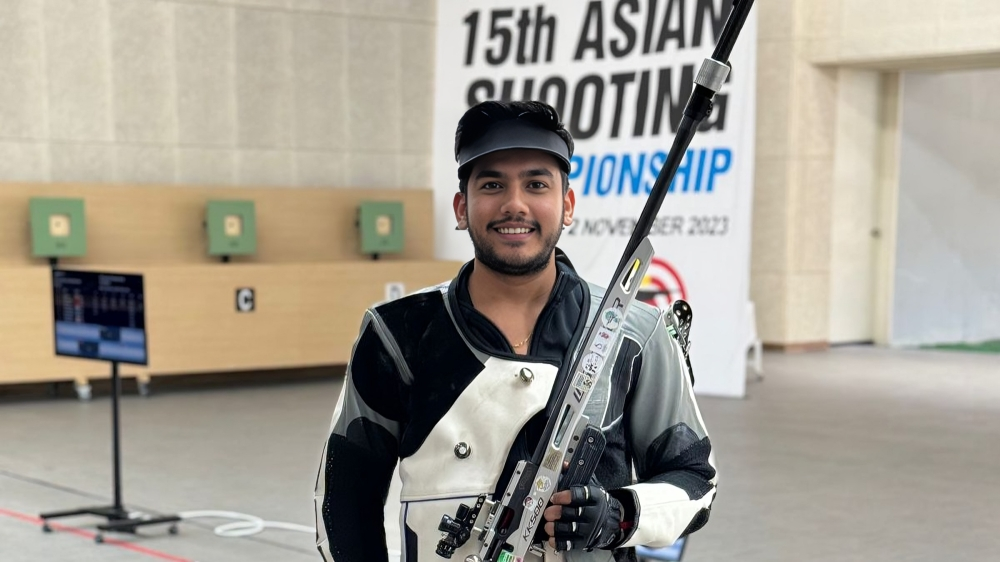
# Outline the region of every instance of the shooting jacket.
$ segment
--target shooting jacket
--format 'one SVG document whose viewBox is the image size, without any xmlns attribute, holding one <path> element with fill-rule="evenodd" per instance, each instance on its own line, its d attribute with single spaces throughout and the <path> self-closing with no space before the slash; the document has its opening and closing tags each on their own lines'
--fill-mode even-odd
<svg viewBox="0 0 1000 562">
<path fill-rule="evenodd" d="M 436 553 L 441 515 L 454 516 L 460 502 L 471 506 L 483 492 L 499 498 L 518 460 L 529 459 L 546 424 L 545 411 L 559 367 L 575 334 L 587 329 L 605 291 L 581 280 L 561 251 L 557 250 L 557 281 L 536 325 L 527 355 L 516 355 L 501 332 L 473 307 L 466 287 L 474 262 L 467 263 L 453 281 L 371 308 L 365 313 L 322 455 L 315 491 L 318 548 L 326 562 L 380 562 L 388 559 L 382 513 L 397 461 L 402 482 L 400 524 L 403 562 L 443 562 Z M 593 478 L 622 502 L 630 527 L 615 550 L 576 551 L 545 557 L 572 562 L 636 561 L 633 545 L 665 546 L 705 525 L 716 490 L 716 473 L 711 445 L 692 390 L 692 381 L 680 346 L 670 331 L 666 313 L 637 301 L 629 311 L 615 361 L 608 360 L 585 411 L 592 424 L 600 426 L 608 442 Z M 479 548 L 475 535 L 451 559 L 460 562 Z"/>
</svg>

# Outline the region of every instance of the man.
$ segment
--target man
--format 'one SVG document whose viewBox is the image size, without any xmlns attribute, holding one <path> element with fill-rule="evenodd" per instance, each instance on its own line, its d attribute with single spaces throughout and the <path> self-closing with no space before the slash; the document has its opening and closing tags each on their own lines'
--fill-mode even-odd
<svg viewBox="0 0 1000 562">
<path fill-rule="evenodd" d="M 405 562 L 444 560 L 434 553 L 441 534 L 437 529 L 442 515 L 454 515 L 459 503 L 473 504 L 481 493 L 502 494 L 517 461 L 530 457 L 546 424 L 545 409 L 560 363 L 572 360 L 570 345 L 589 326 L 604 291 L 581 280 L 557 245 L 562 229 L 572 223 L 575 197 L 567 182 L 574 143 L 552 107 L 538 102 L 485 102 L 468 110 L 459 122 L 455 148 L 460 186 L 453 205 L 458 229 L 469 230 L 476 258 L 463 266 L 453 281 L 367 310 L 354 349 L 316 483 L 317 542 L 326 561 L 369 562 L 387 560 L 382 511 L 397 460 L 402 483 L 400 524 Z M 590 484 L 555 493 L 544 512 L 547 558 L 584 562 L 635 560 L 634 545 L 665 546 L 705 525 L 715 493 L 716 474 L 709 440 L 694 397 L 683 352 L 668 330 L 667 315 L 639 302 L 629 311 L 616 360 L 608 362 L 585 412 L 607 437 L 607 445 Z M 479 549 L 474 537 L 453 555 L 458 562 Z"/>
</svg>

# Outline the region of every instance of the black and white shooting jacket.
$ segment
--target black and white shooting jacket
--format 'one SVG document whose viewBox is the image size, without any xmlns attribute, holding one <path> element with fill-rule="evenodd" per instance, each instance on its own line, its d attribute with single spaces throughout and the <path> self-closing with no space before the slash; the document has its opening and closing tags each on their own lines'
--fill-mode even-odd
<svg viewBox="0 0 1000 562">
<path fill-rule="evenodd" d="M 575 334 L 587 329 L 604 291 L 581 280 L 561 251 L 557 251 L 557 279 L 549 300 L 538 318 L 527 355 L 517 355 L 500 331 L 473 307 L 467 288 L 473 262 L 467 263 L 453 281 L 369 309 L 365 313 L 323 452 L 315 489 L 318 549 L 327 562 L 380 562 L 388 560 L 382 511 L 397 462 L 402 483 L 400 521 L 403 562 L 439 562 L 435 549 L 442 534 L 437 530 L 442 514 L 454 515 L 459 503 L 473 504 L 479 494 L 503 491 L 517 461 L 530 457 L 546 424 L 545 411 L 559 367 Z M 594 478 L 623 503 L 627 518 L 634 523 L 613 551 L 549 553 L 545 560 L 596 562 L 635 560 L 634 545 L 665 546 L 705 525 L 715 495 L 717 478 L 710 440 L 699 412 L 682 349 L 669 330 L 669 314 L 642 303 L 634 303 L 627 316 L 616 360 L 607 362 L 585 411 L 593 424 L 599 423 L 608 441 Z M 479 548 L 474 538 L 456 552 L 452 560 L 461 561 Z M 534 374 L 529 383 L 520 374 L 524 368 Z"/>
</svg>

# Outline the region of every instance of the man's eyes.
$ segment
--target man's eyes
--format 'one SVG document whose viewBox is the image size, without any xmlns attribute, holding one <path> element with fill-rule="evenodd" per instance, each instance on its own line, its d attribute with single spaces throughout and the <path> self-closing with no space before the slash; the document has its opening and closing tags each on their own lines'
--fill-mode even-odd
<svg viewBox="0 0 1000 562">
<path fill-rule="evenodd" d="M 503 185 L 497 182 L 486 182 L 480 186 L 480 190 L 494 190 L 503 189 Z M 545 189 L 549 186 L 545 183 L 540 181 L 533 181 L 527 184 L 527 189 L 538 190 Z"/>
</svg>

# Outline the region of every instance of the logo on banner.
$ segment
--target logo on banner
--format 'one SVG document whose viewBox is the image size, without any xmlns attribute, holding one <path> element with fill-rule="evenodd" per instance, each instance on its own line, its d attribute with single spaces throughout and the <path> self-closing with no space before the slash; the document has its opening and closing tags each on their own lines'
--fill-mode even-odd
<svg viewBox="0 0 1000 562">
<path fill-rule="evenodd" d="M 683 280 L 675 268 L 667 261 L 659 257 L 653 257 L 637 294 L 638 300 L 662 309 L 667 309 L 674 300 L 680 299 L 687 300 L 686 289 Z"/>
</svg>

